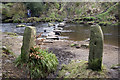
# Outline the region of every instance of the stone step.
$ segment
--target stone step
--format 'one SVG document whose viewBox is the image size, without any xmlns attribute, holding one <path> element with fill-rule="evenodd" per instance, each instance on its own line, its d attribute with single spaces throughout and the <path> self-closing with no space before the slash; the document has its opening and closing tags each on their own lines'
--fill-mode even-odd
<svg viewBox="0 0 120 80">
<path fill-rule="evenodd" d="M 59 37 L 55 36 L 49 36 L 45 39 L 48 39 L 59 40 Z"/>
</svg>

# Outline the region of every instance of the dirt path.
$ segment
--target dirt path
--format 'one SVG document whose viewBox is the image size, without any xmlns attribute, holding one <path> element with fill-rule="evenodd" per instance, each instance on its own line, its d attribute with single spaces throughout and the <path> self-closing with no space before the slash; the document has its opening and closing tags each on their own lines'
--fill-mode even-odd
<svg viewBox="0 0 120 80">
<path fill-rule="evenodd" d="M 76 59 L 80 60 L 84 60 L 88 61 L 89 51 L 89 49 L 83 48 L 82 47 L 78 49 L 74 47 L 69 46 L 74 43 L 75 44 L 79 44 L 79 45 L 87 43 L 83 41 L 76 42 L 70 41 L 54 41 L 54 43 L 50 44 L 44 45 L 44 47 L 48 47 L 49 49 L 49 51 L 53 51 L 54 55 L 55 53 L 59 60 L 59 63 L 62 64 L 62 63 L 65 64 L 69 63 L 71 60 L 78 60 Z M 104 45 L 103 60 L 103 64 L 107 69 L 109 71 L 109 75 L 112 77 L 118 77 L 118 71 L 116 70 L 111 69 L 110 70 L 111 66 L 118 64 L 118 47 L 109 45 Z"/>
<path fill-rule="evenodd" d="M 50 43 L 43 46 L 49 48 L 49 50 L 54 52 L 56 55 L 57 56 L 58 55 L 62 55 L 64 58 L 64 56 L 69 57 L 72 59 L 75 59 L 88 60 L 89 53 L 89 49 L 87 48 L 88 49 L 81 47 L 79 49 L 74 47 L 69 46 L 72 44 L 79 44 L 80 45 L 88 43 L 89 42 L 81 41 L 76 42 L 72 41 L 54 41 L 54 43 L 51 43 L 50 45 Z M 110 67 L 111 66 L 117 64 L 118 64 L 118 47 L 109 45 L 104 45 L 103 60 L 103 64 L 107 66 L 109 69 Z M 58 52 L 61 51 L 61 53 Z"/>
<path fill-rule="evenodd" d="M 80 44 L 78 45 L 84 44 L 89 42 L 82 41 L 78 41 L 78 42 L 63 40 L 64 41 L 53 41 L 53 43 L 46 43 L 43 45 L 40 46 L 43 47 L 47 48 L 49 52 L 54 52 L 52 53 L 56 54 L 57 57 L 59 61 L 59 69 L 61 69 L 61 64 L 68 64 L 71 60 L 75 60 L 77 59 L 82 60 L 86 60 L 86 61 L 88 60 L 89 50 L 90 49 L 81 47 L 79 48 L 69 46 L 72 44 Z M 118 74 L 117 70 L 110 69 L 111 66 L 118 64 L 118 47 L 109 45 L 104 45 L 103 59 L 103 63 L 107 68 L 109 71 L 109 75 L 112 77 L 117 77 L 118 75 Z M 22 37 L 14 36 L 10 37 L 12 36 L 4 34 L 2 36 L 2 42 L 3 44 L 1 45 L 5 46 L 9 46 L 8 47 L 17 57 L 20 53 L 20 52 L 22 44 Z"/>
</svg>

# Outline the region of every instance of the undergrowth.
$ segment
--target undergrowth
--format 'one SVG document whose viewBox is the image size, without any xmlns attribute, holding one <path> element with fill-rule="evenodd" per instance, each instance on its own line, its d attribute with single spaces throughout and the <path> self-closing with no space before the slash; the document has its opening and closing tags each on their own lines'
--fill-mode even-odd
<svg viewBox="0 0 120 80">
<path fill-rule="evenodd" d="M 62 67 L 63 68 L 59 71 L 58 78 L 106 78 L 110 77 L 107 75 L 107 71 L 105 67 L 106 66 L 103 66 L 101 71 L 95 71 L 91 69 L 89 69 L 88 64 L 88 62 L 83 60 L 75 60 L 71 61 L 68 65 L 63 64 Z"/>
<path fill-rule="evenodd" d="M 57 64 L 58 66 L 58 61 L 55 55 L 56 54 L 50 53 L 49 54 L 47 50 L 44 50 L 36 46 L 35 46 L 31 48 L 30 51 L 29 58 L 27 62 L 25 63 L 22 61 L 21 56 L 21 55 L 17 58 L 15 62 L 16 66 L 16 67 L 21 66 L 22 69 L 23 65 L 25 65 L 26 69 L 26 71 L 27 69 L 29 73 L 27 74 L 29 74 L 31 78 L 41 78 L 45 77 L 50 73 L 56 70 Z"/>
</svg>

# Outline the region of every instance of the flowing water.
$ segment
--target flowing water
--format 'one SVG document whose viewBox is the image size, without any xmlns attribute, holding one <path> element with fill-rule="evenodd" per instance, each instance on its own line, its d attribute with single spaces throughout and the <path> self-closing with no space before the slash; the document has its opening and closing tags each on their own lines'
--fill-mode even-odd
<svg viewBox="0 0 120 80">
<path fill-rule="evenodd" d="M 65 37 L 61 37 L 69 40 L 80 41 L 85 40 L 89 38 L 90 34 L 90 27 L 89 25 L 73 24 L 67 24 L 66 28 L 65 26 L 62 32 L 62 35 L 60 35 Z M 100 27 L 102 28 L 104 35 L 104 43 L 110 45 L 118 46 L 118 38 L 120 38 L 120 35 L 118 33 L 118 27 L 116 26 L 104 26 Z M 16 28 L 16 25 L 18 25 L 18 23 L 3 23 L 2 26 L 2 32 L 14 32 L 20 35 L 23 35 L 25 27 Z M 44 32 L 44 28 L 50 28 L 51 32 L 53 28 L 52 27 L 48 27 L 48 23 L 40 23 L 36 25 L 35 25 L 37 32 L 38 35 L 40 32 Z M 26 23 L 28 24 L 24 24 L 27 25 L 31 25 L 31 23 Z"/>
</svg>

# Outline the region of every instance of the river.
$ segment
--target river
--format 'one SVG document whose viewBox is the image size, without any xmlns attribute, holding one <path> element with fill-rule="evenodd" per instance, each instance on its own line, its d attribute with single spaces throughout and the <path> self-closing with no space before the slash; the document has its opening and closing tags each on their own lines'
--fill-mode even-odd
<svg viewBox="0 0 120 80">
<path fill-rule="evenodd" d="M 80 41 L 88 39 L 90 35 L 90 27 L 89 25 L 77 24 L 67 24 L 65 28 L 64 26 L 64 28 L 61 35 L 63 39 L 64 38 L 68 40 L 79 41 Z M 101 26 L 102 30 L 103 30 L 104 38 L 104 43 L 109 45 L 118 46 L 118 39 L 120 39 L 120 35 L 118 33 L 118 27 L 116 26 Z M 25 27 L 16 28 L 16 25 L 18 25 L 18 23 L 3 23 L 1 24 L 2 26 L 2 32 L 14 32 L 20 35 L 23 35 Z M 43 28 L 45 27 L 48 28 L 47 25 L 48 27 L 48 23 L 40 23 L 35 25 L 37 32 L 38 35 L 40 32 L 43 32 Z M 27 23 L 26 25 L 31 25 L 31 23 Z M 23 24 L 25 24 L 24 22 Z"/>
</svg>

